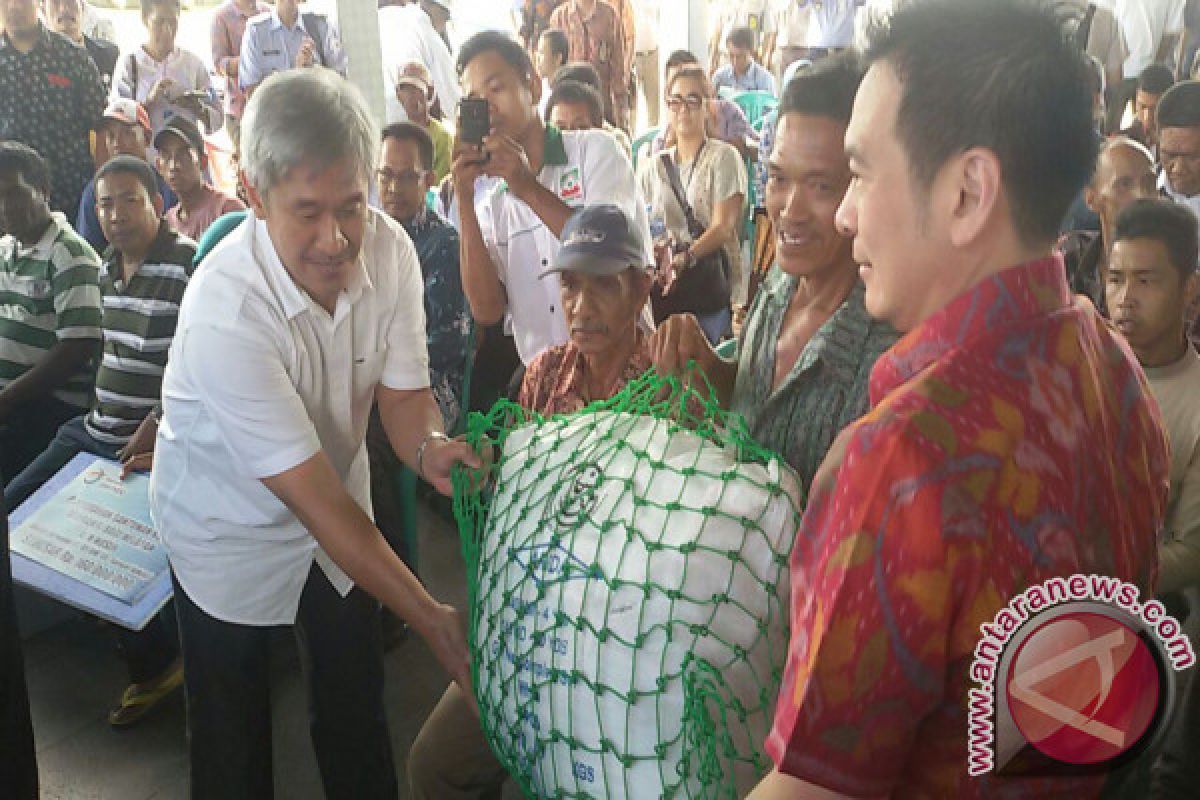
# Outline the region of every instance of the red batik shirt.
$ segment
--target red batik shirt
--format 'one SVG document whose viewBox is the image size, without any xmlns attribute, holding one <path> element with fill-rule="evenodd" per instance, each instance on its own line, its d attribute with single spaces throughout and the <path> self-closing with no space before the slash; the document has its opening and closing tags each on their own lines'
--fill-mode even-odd
<svg viewBox="0 0 1200 800">
<path fill-rule="evenodd" d="M 971 777 L 967 775 L 967 690 L 972 687 L 968 673 L 980 626 L 1031 584 L 1080 572 L 1116 576 L 1148 590 L 1156 567 L 1156 537 L 1165 515 L 1169 466 L 1165 436 L 1144 377 L 1128 347 L 1085 300 L 1072 298 L 1059 256 L 1005 270 L 955 299 L 880 357 L 870 379 L 871 411 L 839 435 L 818 475 L 798 534 L 792 561 L 792 639 L 768 750 L 780 771 L 850 795 L 937 798 L 984 797 L 1091 797 L 1103 776 L 1077 779 Z"/>
</svg>

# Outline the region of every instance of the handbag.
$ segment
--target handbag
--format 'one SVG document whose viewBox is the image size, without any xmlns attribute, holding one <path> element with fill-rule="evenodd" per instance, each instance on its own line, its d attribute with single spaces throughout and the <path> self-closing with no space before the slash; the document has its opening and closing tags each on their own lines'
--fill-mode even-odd
<svg viewBox="0 0 1200 800">
<path fill-rule="evenodd" d="M 678 312 L 710 313 L 722 310 L 729 306 L 730 294 L 730 264 L 724 245 L 714 252 L 696 260 L 695 264 L 678 274 L 676 280 L 656 283 L 652 291 L 652 305 L 656 322 Z M 702 236 L 706 229 L 699 221 L 687 200 L 678 169 L 669 151 L 659 154 L 672 191 L 683 212 L 692 243 Z M 669 259 L 672 253 L 668 252 L 665 257 Z"/>
</svg>

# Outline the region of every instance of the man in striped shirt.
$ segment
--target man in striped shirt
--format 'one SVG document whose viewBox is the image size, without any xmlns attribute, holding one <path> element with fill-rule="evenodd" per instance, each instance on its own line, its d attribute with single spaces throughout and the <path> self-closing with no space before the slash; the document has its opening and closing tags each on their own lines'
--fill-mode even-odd
<svg viewBox="0 0 1200 800">
<path fill-rule="evenodd" d="M 130 438 L 159 403 L 162 377 L 177 321 L 179 305 L 191 273 L 195 244 L 166 225 L 154 172 L 144 160 L 122 154 L 105 163 L 96 175 L 96 210 L 110 247 L 105 251 L 100 281 L 103 298 L 103 354 L 95 380 L 95 397 L 91 411 L 65 422 L 47 449 L 7 486 L 4 499 L 11 509 L 23 501 L 81 451 L 123 461 Z M 128 666 L 131 684 L 109 716 L 109 723 L 119 728 L 136 722 L 161 699 L 181 684 L 183 672 L 177 645 L 157 617 L 141 632 L 118 631 L 119 641 Z"/>
<path fill-rule="evenodd" d="M 0 464 L 1 482 L 11 479 L 42 451 L 63 422 L 87 409 L 94 358 L 101 338 L 100 294 L 97 283 L 99 262 L 94 250 L 74 231 L 61 213 L 49 211 L 50 181 L 47 162 L 27 145 L 0 141 Z"/>
</svg>

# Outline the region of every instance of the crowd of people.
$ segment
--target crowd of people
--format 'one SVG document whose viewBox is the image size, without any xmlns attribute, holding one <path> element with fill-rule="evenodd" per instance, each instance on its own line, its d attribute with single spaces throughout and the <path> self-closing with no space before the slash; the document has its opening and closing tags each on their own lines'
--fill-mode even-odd
<svg viewBox="0 0 1200 800">
<path fill-rule="evenodd" d="M 981 625 L 1030 584 L 1072 573 L 1114 575 L 1161 599 L 1194 637 L 1200 625 L 1200 320 L 1200 82 L 1190 78 L 1200 43 L 1199 4 L 1177 0 L 731 0 L 713 4 L 709 52 L 660 52 L 656 34 L 668 9 L 658 0 L 523 0 L 513 28 L 454 41 L 450 0 L 387 3 L 379 12 L 388 116 L 381 127 L 348 74 L 337 22 L 289 0 L 228 0 L 212 15 L 211 63 L 177 45 L 181 0 L 140 0 L 146 40 L 123 52 L 90 29 L 84 0 L 0 0 L 0 480 L 11 512 L 81 451 L 150 473 L 150 506 L 171 566 L 173 600 L 143 631 L 116 630 L 129 679 L 107 719 L 129 727 L 183 686 L 193 798 L 271 797 L 270 630 L 295 626 L 311 704 L 311 735 L 325 793 L 332 798 L 396 797 L 402 779 L 415 799 L 495 798 L 507 777 L 476 719 L 463 617 L 419 582 L 394 476 L 407 467 L 438 494 L 451 495 L 451 470 L 488 462 L 458 437 L 468 412 L 504 395 L 538 414 L 572 413 L 615 394 L 644 371 L 703 376 L 715 399 L 796 472 L 807 499 L 792 558 L 791 645 L 766 750 L 773 766 L 751 797 L 1188 796 L 1199 776 L 1200 682 L 1181 674 L 1172 724 L 1160 741 L 1115 771 L 966 775 L 968 669 Z M 382 610 L 427 642 L 452 681 L 399 766 L 384 718 Z M 0 795 L 37 797 L 37 776 L 5 557 L 0 583 Z M 210 141 L 222 129 L 236 147 L 237 187 L 218 186 Z M 487 107 L 478 138 L 458 121 L 465 100 Z"/>
</svg>

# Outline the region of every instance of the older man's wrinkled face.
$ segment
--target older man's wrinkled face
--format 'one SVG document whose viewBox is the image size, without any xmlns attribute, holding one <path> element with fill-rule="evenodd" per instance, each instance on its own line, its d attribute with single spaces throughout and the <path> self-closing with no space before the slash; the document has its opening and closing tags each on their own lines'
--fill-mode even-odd
<svg viewBox="0 0 1200 800">
<path fill-rule="evenodd" d="M 849 184 L 849 168 L 843 145 L 846 125 L 832 118 L 798 113 L 790 113 L 782 116 L 778 122 L 775 145 L 770 157 L 765 195 L 765 205 L 776 235 L 776 256 L 781 270 L 795 276 L 809 276 L 837 265 L 851 263 L 852 240 L 837 230 L 835 215 Z"/>
<path fill-rule="evenodd" d="M 298 165 L 292 168 L 264 194 L 251 187 L 249 194 L 253 208 L 259 218 L 265 219 L 271 240 L 282 264 L 295 282 L 332 315 L 339 293 L 348 287 L 352 280 L 365 233 L 367 214 L 368 179 L 360 165 L 345 159 L 326 165 Z"/>
<path fill-rule="evenodd" d="M 1186 197 L 1191 197 L 1200 194 L 1200 127 L 1167 127 L 1159 130 L 1159 155 L 1163 168 L 1166 173 L 1172 190 Z"/>
<path fill-rule="evenodd" d="M 562 303 L 571 340 L 585 356 L 594 356 L 631 343 L 636 334 L 637 319 L 648 296 L 651 280 L 647 271 L 631 267 L 618 275 L 598 276 L 572 271 L 563 272 L 560 277 Z"/>
<path fill-rule="evenodd" d="M 1102 225 L 1112 230 L 1121 211 L 1138 199 L 1153 197 L 1156 192 L 1156 179 L 1152 160 L 1141 147 L 1130 144 L 1114 143 L 1100 155 L 1092 182 L 1085 188 L 1084 199 L 1088 206 L 1100 216 Z"/>
</svg>

